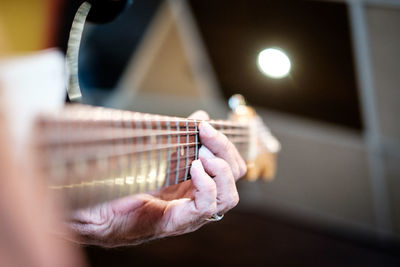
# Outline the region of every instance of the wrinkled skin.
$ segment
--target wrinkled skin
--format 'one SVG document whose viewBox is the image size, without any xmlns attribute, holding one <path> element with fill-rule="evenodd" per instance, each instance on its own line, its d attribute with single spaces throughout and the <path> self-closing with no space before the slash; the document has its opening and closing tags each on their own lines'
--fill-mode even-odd
<svg viewBox="0 0 400 267">
<path fill-rule="evenodd" d="M 239 198 L 235 182 L 246 173 L 246 165 L 236 149 L 226 136 L 216 130 L 206 122 L 202 122 L 199 126 L 199 133 L 202 146 L 199 152 L 199 160 L 193 161 L 190 172 L 192 179 L 188 181 L 169 187 L 152 194 L 140 194 L 127 197 L 87 209 L 76 211 L 67 225 L 77 233 L 75 241 L 84 244 L 91 244 L 112 247 L 139 244 L 154 239 L 182 234 L 194 231 L 207 223 L 207 219 L 216 213 L 223 214 L 238 204 Z M 204 120 L 209 119 L 207 114 L 201 110 L 188 117 L 193 119 Z"/>
</svg>

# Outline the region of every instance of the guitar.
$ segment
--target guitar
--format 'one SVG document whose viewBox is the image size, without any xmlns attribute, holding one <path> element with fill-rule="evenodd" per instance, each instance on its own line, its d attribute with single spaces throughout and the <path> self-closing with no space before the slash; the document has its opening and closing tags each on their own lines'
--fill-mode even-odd
<svg viewBox="0 0 400 267">
<path fill-rule="evenodd" d="M 44 106 L 54 106 L 54 104 L 45 103 L 35 104 L 25 100 L 24 108 L 29 111 L 32 132 L 30 143 L 38 172 L 46 179 L 49 188 L 62 194 L 73 209 L 84 207 L 136 193 L 153 191 L 183 182 L 189 179 L 191 162 L 197 159 L 201 143 L 198 132 L 198 126 L 201 121 L 183 118 L 163 116 L 75 104 L 68 104 L 62 108 L 44 108 Z M 228 120 L 212 120 L 208 122 L 224 134 L 236 147 L 248 165 L 247 179 L 254 180 L 261 176 L 265 179 L 271 179 L 275 172 L 275 155 L 280 149 L 279 143 L 252 108 L 246 106 L 243 97 L 236 95 L 231 98 L 230 103 L 232 110 Z M 63 89 L 57 83 L 58 89 L 44 86 L 35 89 L 36 102 L 41 101 L 37 94 L 47 95 L 47 102 L 51 102 L 51 96 L 56 99 L 62 96 Z M 24 93 L 15 94 L 14 98 L 21 95 L 25 96 L 32 91 L 25 88 L 33 86 L 31 81 L 28 85 L 20 85 Z M 47 67 L 52 73 L 57 65 L 47 62 L 41 69 L 42 74 Z M 30 67 L 25 60 L 22 68 Z M 53 55 L 53 61 L 59 61 L 60 59 Z M 13 94 L 8 94 L 10 100 Z M 33 62 L 39 62 L 36 58 Z"/>
</svg>

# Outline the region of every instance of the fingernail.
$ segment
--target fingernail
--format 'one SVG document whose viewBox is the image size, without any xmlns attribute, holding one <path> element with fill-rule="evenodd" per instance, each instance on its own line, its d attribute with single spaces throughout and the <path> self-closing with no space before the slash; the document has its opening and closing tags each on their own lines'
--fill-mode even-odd
<svg viewBox="0 0 400 267">
<path fill-rule="evenodd" d="M 217 131 L 207 122 L 202 122 L 199 127 L 200 127 L 200 132 L 208 137 L 212 137 L 216 135 Z"/>
<path fill-rule="evenodd" d="M 206 159 L 211 159 L 215 158 L 215 156 L 207 147 L 203 146 L 202 145 L 199 151 L 199 157 Z"/>
</svg>

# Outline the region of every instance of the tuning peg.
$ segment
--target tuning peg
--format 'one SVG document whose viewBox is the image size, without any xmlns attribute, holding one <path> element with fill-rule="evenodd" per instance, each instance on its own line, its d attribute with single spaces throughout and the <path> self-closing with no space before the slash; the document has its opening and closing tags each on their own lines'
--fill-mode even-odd
<svg viewBox="0 0 400 267">
<path fill-rule="evenodd" d="M 246 175 L 246 179 L 252 181 L 256 180 L 261 177 L 265 180 L 271 180 L 274 178 L 276 170 L 276 154 L 280 149 L 280 142 L 274 137 L 258 115 L 256 113 L 254 109 L 246 105 L 245 98 L 239 94 L 234 94 L 229 100 L 228 104 L 232 111 L 229 117 L 232 121 L 248 125 L 250 141 L 247 156 L 245 154 L 248 165 L 248 171 Z"/>
<path fill-rule="evenodd" d="M 234 94 L 236 95 L 231 96 L 228 101 L 229 107 L 230 107 L 232 111 L 234 111 L 240 106 L 246 106 L 246 102 L 244 97 L 243 96 L 239 94 Z"/>
</svg>

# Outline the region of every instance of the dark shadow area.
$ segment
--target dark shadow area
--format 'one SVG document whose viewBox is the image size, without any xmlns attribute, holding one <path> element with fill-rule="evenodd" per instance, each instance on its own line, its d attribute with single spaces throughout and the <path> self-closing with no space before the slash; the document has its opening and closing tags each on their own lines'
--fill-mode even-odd
<svg viewBox="0 0 400 267">
<path fill-rule="evenodd" d="M 382 244 L 375 240 L 349 233 L 344 234 L 332 230 L 319 228 L 271 213 L 261 214 L 257 212 L 236 209 L 227 214 L 223 220 L 217 223 L 212 223 L 193 233 L 182 236 L 155 241 L 139 246 L 116 249 L 103 249 L 95 247 L 86 248 L 91 266 L 400 266 L 399 244 L 391 243 Z"/>
</svg>

